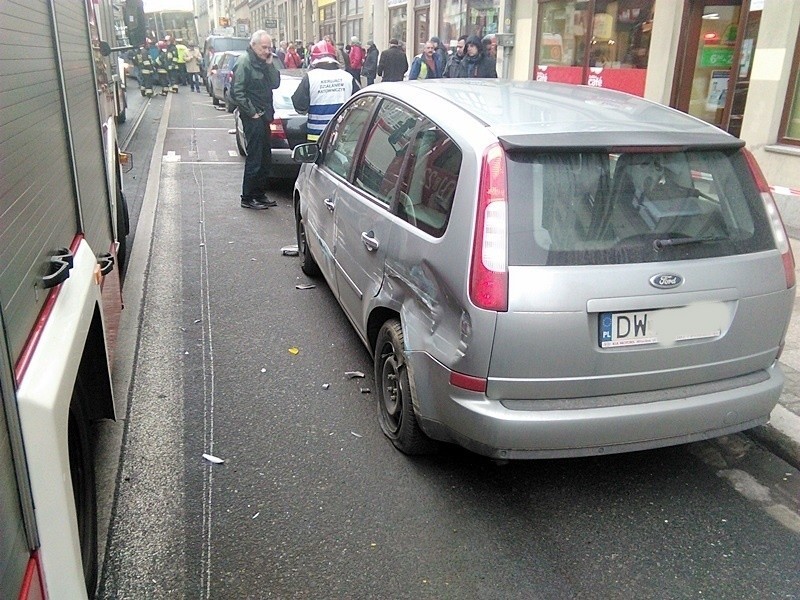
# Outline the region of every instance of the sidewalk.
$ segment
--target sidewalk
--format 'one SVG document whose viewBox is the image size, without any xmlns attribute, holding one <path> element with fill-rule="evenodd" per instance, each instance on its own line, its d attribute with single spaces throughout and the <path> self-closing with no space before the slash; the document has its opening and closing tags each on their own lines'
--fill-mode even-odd
<svg viewBox="0 0 800 600">
<path fill-rule="evenodd" d="M 800 468 L 800 298 L 797 293 L 791 322 L 787 333 L 785 347 L 779 361 L 787 379 L 778 404 L 773 411 L 769 423 L 748 432 L 751 436 L 767 446 L 776 454 L 797 468 Z M 796 195 L 796 191 L 783 188 L 774 188 L 773 192 L 791 238 L 791 244 L 795 258 L 796 272 L 800 271 L 800 195 Z"/>
</svg>

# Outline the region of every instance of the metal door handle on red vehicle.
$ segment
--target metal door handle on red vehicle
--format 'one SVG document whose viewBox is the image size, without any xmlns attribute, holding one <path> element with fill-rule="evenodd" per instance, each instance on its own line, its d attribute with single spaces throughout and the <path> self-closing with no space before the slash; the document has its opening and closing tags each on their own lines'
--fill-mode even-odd
<svg viewBox="0 0 800 600">
<path fill-rule="evenodd" d="M 373 230 L 368 232 L 362 232 L 361 239 L 367 250 L 371 252 L 376 251 L 379 247 L 379 242 L 374 236 Z"/>
</svg>

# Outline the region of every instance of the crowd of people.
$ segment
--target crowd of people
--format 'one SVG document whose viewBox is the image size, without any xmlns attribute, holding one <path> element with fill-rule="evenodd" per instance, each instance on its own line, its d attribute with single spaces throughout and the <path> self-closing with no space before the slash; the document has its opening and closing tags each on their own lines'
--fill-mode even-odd
<svg viewBox="0 0 800 600">
<path fill-rule="evenodd" d="M 270 125 L 274 115 L 273 92 L 280 84 L 280 71 L 274 57 L 287 69 L 307 69 L 292 99 L 295 110 L 308 115 L 307 132 L 309 142 L 317 140 L 334 114 L 363 84 L 372 85 L 379 76 L 384 81 L 418 80 L 440 78 L 497 78 L 495 47 L 490 36 L 482 40 L 476 36 L 461 36 L 450 52 L 437 37 L 432 37 L 409 65 L 405 51 L 397 39 L 390 39 L 388 48 L 381 53 L 371 40 L 364 47 L 356 36 L 352 37 L 348 46 L 336 45 L 330 36 L 306 47 L 301 43 L 280 42 L 276 47 L 267 31 L 260 30 L 252 34 L 248 50 L 239 56 L 233 69 L 236 74 L 230 95 L 242 121 L 247 148 L 240 206 L 251 209 L 265 209 L 277 203 L 266 195 L 271 160 Z M 168 36 L 154 44 L 149 38 L 132 56 L 143 96 L 154 96 L 159 87 L 162 95 L 177 93 L 179 85 L 190 85 L 192 91 L 200 91 L 200 75 L 203 68 L 202 55 L 196 45 Z"/>
<path fill-rule="evenodd" d="M 381 81 L 396 81 L 439 78 L 496 78 L 496 39 L 491 34 L 484 37 L 462 35 L 449 50 L 438 37 L 433 37 L 424 44 L 422 52 L 413 58 L 410 64 L 407 59 L 405 49 L 397 39 L 390 39 L 388 47 L 381 52 L 371 40 L 364 46 L 356 36 L 352 37 L 347 45 L 335 43 L 331 36 L 326 36 L 322 39 L 334 49 L 334 57 L 340 68 L 350 73 L 359 84 L 372 85 L 379 77 Z M 311 68 L 313 43 L 304 46 L 299 40 L 293 43 L 282 41 L 273 51 L 288 68 Z"/>
<path fill-rule="evenodd" d="M 148 38 L 140 48 L 132 52 L 130 58 L 136 70 L 136 76 L 139 82 L 142 96 L 152 97 L 158 92 L 162 95 L 166 95 L 171 92 L 177 93 L 180 85 L 189 85 L 192 91 L 200 91 L 200 77 L 202 65 L 202 56 L 198 47 L 193 42 L 185 43 L 181 38 L 175 39 L 169 35 L 165 35 L 163 39 L 156 42 Z"/>
</svg>

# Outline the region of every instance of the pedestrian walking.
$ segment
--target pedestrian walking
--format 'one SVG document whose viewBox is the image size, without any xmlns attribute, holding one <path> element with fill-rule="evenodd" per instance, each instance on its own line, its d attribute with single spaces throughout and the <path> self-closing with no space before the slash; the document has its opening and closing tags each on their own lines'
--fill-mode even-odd
<svg viewBox="0 0 800 600">
<path fill-rule="evenodd" d="M 199 49 L 194 43 L 190 43 L 186 53 L 185 64 L 186 74 L 191 91 L 200 92 L 200 75 L 202 55 Z"/>
<path fill-rule="evenodd" d="M 381 77 L 383 82 L 402 81 L 406 72 L 409 67 L 407 58 L 405 53 L 401 48 L 397 39 L 393 38 L 389 40 L 389 47 L 380 54 L 377 71 L 377 75 Z"/>
<path fill-rule="evenodd" d="M 476 36 L 469 36 L 466 41 L 466 49 L 464 57 L 461 62 L 457 77 L 466 78 L 497 78 L 496 68 L 493 60 L 485 54 L 482 42 L 480 38 Z"/>
<path fill-rule="evenodd" d="M 458 38 L 455 50 L 448 60 L 444 70 L 443 77 L 448 78 L 458 78 L 461 67 L 461 63 L 465 54 L 466 41 L 468 36 L 463 35 Z"/>
<path fill-rule="evenodd" d="M 423 52 L 416 56 L 412 62 L 409 74 L 409 80 L 417 80 L 441 78 L 443 66 L 439 63 L 435 54 L 435 45 L 431 40 L 424 44 Z"/>
<path fill-rule="evenodd" d="M 368 85 L 374 84 L 377 73 L 377 68 L 379 56 L 379 52 L 373 41 L 369 41 L 367 44 L 366 56 L 362 68 L 362 74 L 366 79 Z"/>
<path fill-rule="evenodd" d="M 328 123 L 339 108 L 360 87 L 351 74 L 340 69 L 336 56 L 336 50 L 329 42 L 322 40 L 314 45 L 310 54 L 311 68 L 304 76 L 292 97 L 294 108 L 301 113 L 308 113 L 307 128 L 307 137 L 309 141 L 317 141 Z"/>
<path fill-rule="evenodd" d="M 353 77 L 356 81 L 360 83 L 361 73 L 366 54 L 365 50 L 361 45 L 359 40 L 355 35 L 351 39 L 350 47 L 348 53 L 348 61 L 347 70 Z"/>
<path fill-rule="evenodd" d="M 231 99 L 238 108 L 244 130 L 247 152 L 243 177 L 241 200 L 241 207 L 253 209 L 263 209 L 277 205 L 276 201 L 268 198 L 266 192 L 271 162 L 270 124 L 274 117 L 273 92 L 280 84 L 280 73 L 273 63 L 272 40 L 267 31 L 259 30 L 251 35 L 250 45 L 245 53 L 239 56 L 234 66 L 234 82 L 230 92 Z"/>
</svg>

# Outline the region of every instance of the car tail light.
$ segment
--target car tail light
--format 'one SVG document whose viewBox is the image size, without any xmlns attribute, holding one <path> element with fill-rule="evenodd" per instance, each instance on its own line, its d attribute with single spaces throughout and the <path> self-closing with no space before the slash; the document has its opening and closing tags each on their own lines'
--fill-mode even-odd
<svg viewBox="0 0 800 600">
<path fill-rule="evenodd" d="M 45 593 L 41 575 L 41 569 L 39 553 L 34 551 L 29 560 L 22 583 L 19 596 L 19 600 L 43 600 L 47 597 Z"/>
<path fill-rule="evenodd" d="M 505 153 L 499 144 L 494 144 L 485 151 L 483 158 L 478 196 L 478 206 L 472 252 L 469 291 L 471 300 L 475 306 L 489 310 L 506 311 L 508 306 L 507 231 L 507 199 L 506 160 Z"/>
<path fill-rule="evenodd" d="M 742 149 L 750 170 L 758 187 L 768 216 L 777 248 L 782 256 L 787 288 L 793 287 L 796 283 L 794 258 L 787 233 L 768 183 L 753 155 L 748 150 Z"/>
<path fill-rule="evenodd" d="M 273 138 L 283 139 L 287 139 L 286 133 L 284 129 L 282 120 L 277 118 L 270 122 L 270 131 Z"/>
</svg>

